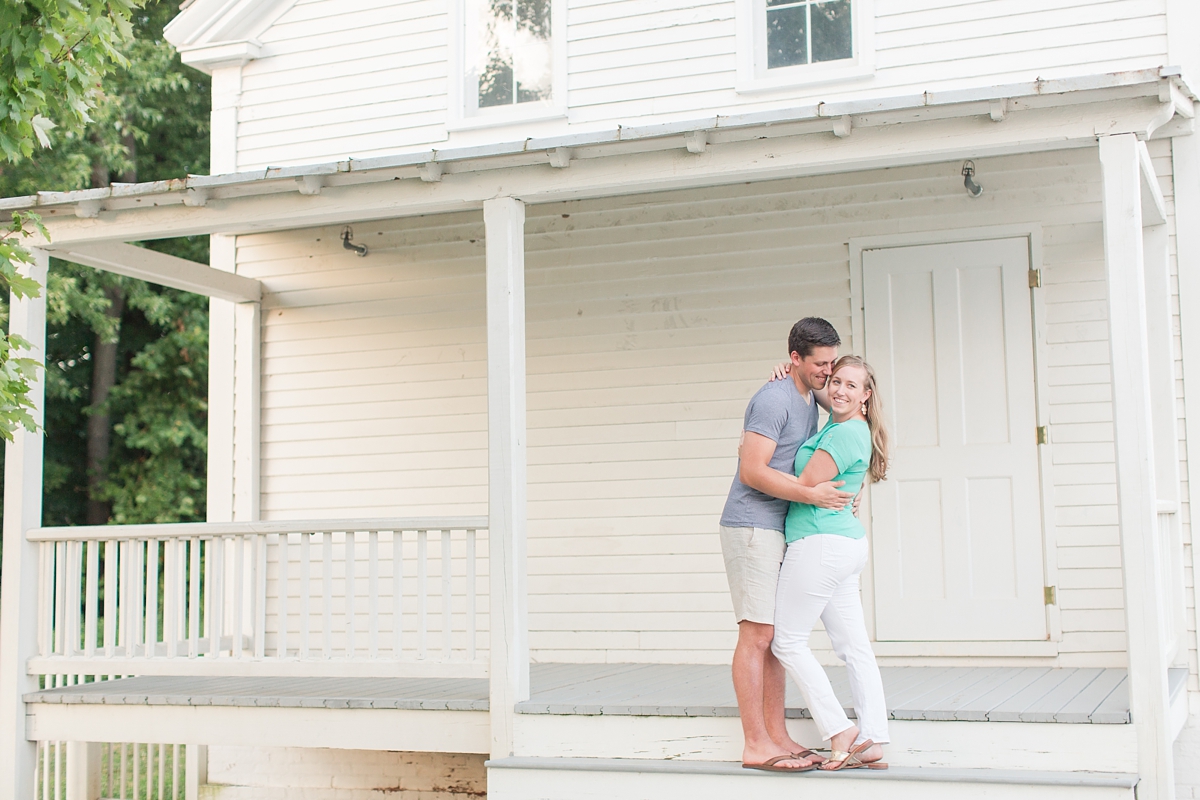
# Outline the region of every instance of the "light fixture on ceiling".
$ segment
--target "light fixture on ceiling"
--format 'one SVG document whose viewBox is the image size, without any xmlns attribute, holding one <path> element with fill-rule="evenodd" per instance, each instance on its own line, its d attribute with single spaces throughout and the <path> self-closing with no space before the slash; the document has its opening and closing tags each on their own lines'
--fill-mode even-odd
<svg viewBox="0 0 1200 800">
<path fill-rule="evenodd" d="M 961 173 L 964 178 L 964 186 L 971 197 L 976 198 L 980 197 L 983 192 L 983 187 L 974 180 L 975 170 L 974 161 L 968 160 L 964 162 Z"/>
</svg>

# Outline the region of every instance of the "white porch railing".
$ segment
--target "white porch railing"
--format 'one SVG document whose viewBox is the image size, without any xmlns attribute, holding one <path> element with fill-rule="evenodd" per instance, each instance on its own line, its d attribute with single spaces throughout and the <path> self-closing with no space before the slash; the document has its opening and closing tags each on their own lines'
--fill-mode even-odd
<svg viewBox="0 0 1200 800">
<path fill-rule="evenodd" d="M 106 675 L 487 676 L 486 617 L 478 612 L 478 596 L 486 596 L 486 517 L 437 518 L 42 528 L 28 531 L 28 540 L 39 543 L 39 648 L 29 665 L 31 673 Z"/>
<path fill-rule="evenodd" d="M 1156 550 L 1158 559 L 1159 589 L 1157 596 L 1160 605 L 1163 630 L 1163 649 L 1166 663 L 1170 664 L 1186 657 L 1186 653 L 1181 651 L 1186 638 L 1186 609 L 1183 541 L 1177 502 L 1159 500 L 1157 506 L 1157 535 Z"/>
</svg>

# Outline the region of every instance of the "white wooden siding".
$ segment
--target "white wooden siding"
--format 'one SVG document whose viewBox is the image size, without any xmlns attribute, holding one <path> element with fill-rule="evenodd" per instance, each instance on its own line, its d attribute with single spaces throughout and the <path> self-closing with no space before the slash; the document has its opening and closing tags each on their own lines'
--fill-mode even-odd
<svg viewBox="0 0 1200 800">
<path fill-rule="evenodd" d="M 726 662 L 736 635 L 715 529 L 732 474 L 743 408 L 773 363 L 783 358 L 788 328 L 801 315 L 824 315 L 846 335 L 851 331 L 847 241 L 852 237 L 1035 222 L 1043 226 L 1049 396 L 1063 666 L 1124 666 L 1124 630 L 1114 474 L 1098 157 L 1093 149 L 977 161 L 984 197 L 968 198 L 955 163 L 528 208 L 527 232 L 531 649 L 536 660 Z M 239 272 L 263 281 L 262 509 L 266 519 L 486 512 L 486 428 L 482 218 L 475 213 L 354 225 L 355 239 L 372 247 L 367 259 L 343 251 L 336 227 L 239 237 Z M 1153 144 L 1158 167 L 1168 167 L 1162 144 Z"/>
<path fill-rule="evenodd" d="M 593 129 L 788 107 L 825 101 L 880 97 L 1159 67 L 1165 63 L 1167 48 L 1165 0 L 876 0 L 876 75 L 867 79 L 751 94 L 735 91 L 737 0 L 571 0 L 568 9 L 568 120 L 447 134 L 448 0 L 300 0 L 262 35 L 262 56 L 244 67 L 238 129 L 238 167 L 244 169 L 376 156 L 408 151 Z"/>
</svg>

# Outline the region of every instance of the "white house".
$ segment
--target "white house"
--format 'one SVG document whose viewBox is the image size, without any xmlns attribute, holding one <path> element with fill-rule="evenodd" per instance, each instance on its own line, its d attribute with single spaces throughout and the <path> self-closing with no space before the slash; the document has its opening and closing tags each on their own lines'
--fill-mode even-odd
<svg viewBox="0 0 1200 800">
<path fill-rule="evenodd" d="M 0 666 L 0 800 L 199 797 L 414 798 L 923 797 L 1169 798 L 1200 793 L 1200 689 L 1191 519 L 1200 441 L 1186 421 L 1200 418 L 1200 150 L 1192 129 L 1200 71 L 1200 8 L 1188 0 L 242 0 L 192 0 L 167 31 L 186 62 L 213 75 L 213 176 L 2 200 L 0 210 L 36 209 L 52 235 L 37 244 L 43 279 L 50 254 L 212 296 L 208 524 L 42 529 L 40 438 L 24 433 L 7 449 Z M 863 502 L 874 554 L 862 591 L 894 718 L 888 773 L 788 776 L 744 772 L 728 669 L 735 633 L 716 532 L 746 401 L 780 358 L 790 323 L 808 314 L 826 316 L 879 369 L 898 444 L 892 475 Z M 129 242 L 211 233 L 211 268 L 147 251 Z M 42 300 L 13 301 L 11 326 L 40 348 L 45 332 Z M 796 704 L 795 737 L 815 744 L 815 729 Z"/>
</svg>

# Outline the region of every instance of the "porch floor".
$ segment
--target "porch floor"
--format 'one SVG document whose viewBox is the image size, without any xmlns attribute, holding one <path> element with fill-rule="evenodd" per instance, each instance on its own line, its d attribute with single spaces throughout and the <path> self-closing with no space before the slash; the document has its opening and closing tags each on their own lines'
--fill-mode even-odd
<svg viewBox="0 0 1200 800">
<path fill-rule="evenodd" d="M 978 668 L 948 667 L 885 667 L 881 669 L 892 719 L 1117 724 L 1130 722 L 1127 675 L 1124 669 Z M 482 711 L 488 709 L 488 685 L 483 679 L 135 677 L 48 690 L 26 695 L 26 702 L 65 704 L 162 705 Z M 517 709 L 524 714 L 633 716 L 738 716 L 728 666 L 633 664 L 534 664 L 531 668 L 531 697 Z M 844 668 L 829 668 L 835 690 L 849 710 L 849 684 Z M 788 717 L 808 717 L 797 690 L 788 682 Z M 1186 670 L 1171 670 L 1172 696 L 1186 679 Z"/>
</svg>

